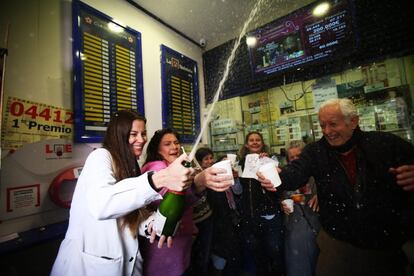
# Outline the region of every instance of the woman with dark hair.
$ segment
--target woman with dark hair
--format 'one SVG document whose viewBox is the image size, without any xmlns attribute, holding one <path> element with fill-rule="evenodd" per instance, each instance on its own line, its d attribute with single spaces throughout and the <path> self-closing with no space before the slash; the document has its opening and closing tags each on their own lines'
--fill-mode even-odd
<svg viewBox="0 0 414 276">
<path fill-rule="evenodd" d="M 257 275 L 283 275 L 284 271 L 283 248 L 283 227 L 282 214 L 278 198 L 281 196 L 279 192 L 271 192 L 263 189 L 259 181 L 253 178 L 249 178 L 239 177 L 243 190 L 241 197 L 241 212 L 242 220 L 241 225 L 245 244 L 254 261 Z M 240 164 L 244 171 L 247 154 L 257 154 L 261 157 L 268 155 L 267 151 L 267 147 L 264 142 L 262 134 L 258 132 L 251 132 L 246 135 L 244 144 L 240 151 Z"/>
<path fill-rule="evenodd" d="M 70 212 L 69 226 L 65 238 L 60 247 L 57 258 L 52 269 L 51 275 L 142 275 L 142 258 L 139 250 L 137 237 L 138 233 L 145 234 L 145 227 L 148 223 L 150 214 L 144 206 L 162 197 L 156 191 L 163 187 L 180 191 L 186 189 L 191 183 L 193 170 L 182 166 L 181 162 L 185 160 L 185 155 L 180 156 L 171 166 L 158 172 L 141 174 L 137 161 L 147 140 L 146 133 L 146 119 L 134 111 L 120 110 L 113 115 L 108 125 L 102 148 L 97 149 L 88 156 L 76 186 L 73 197 Z"/>
<path fill-rule="evenodd" d="M 196 150 L 195 157 L 196 159 L 200 165 L 202 169 L 205 169 L 211 167 L 214 163 L 214 155 L 213 151 L 209 148 L 205 147 L 203 147 Z"/>
<path fill-rule="evenodd" d="M 171 276 L 184 274 L 189 265 L 191 253 L 192 237 L 195 229 L 196 229 L 192 218 L 193 204 L 199 197 L 200 193 L 204 191 L 206 186 L 222 192 L 231 185 L 231 176 L 216 175 L 225 171 L 221 169 L 212 168 L 212 170 L 205 170 L 198 174 L 194 179 L 194 184 L 191 188 L 186 190 L 186 206 L 178 229 L 174 237 L 174 246 L 171 248 L 159 248 L 155 245 L 145 240 L 142 244 L 142 251 L 144 258 L 144 275 L 169 275 Z M 179 156 L 181 147 L 178 134 L 174 131 L 170 129 L 162 129 L 155 132 L 149 143 L 147 150 L 147 157 L 144 165 L 142 171 L 158 171 L 172 165 Z M 168 189 L 162 189 L 159 193 L 164 196 Z M 159 201 L 151 205 L 155 208 L 159 205 Z"/>
</svg>

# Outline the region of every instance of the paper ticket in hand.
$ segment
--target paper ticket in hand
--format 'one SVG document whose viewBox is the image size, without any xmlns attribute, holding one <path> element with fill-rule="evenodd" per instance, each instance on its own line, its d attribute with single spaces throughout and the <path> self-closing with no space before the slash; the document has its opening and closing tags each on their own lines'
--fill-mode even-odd
<svg viewBox="0 0 414 276">
<path fill-rule="evenodd" d="M 247 154 L 245 158 L 244 170 L 241 176 L 244 178 L 253 178 L 257 179 L 257 175 L 256 174 L 258 167 L 259 158 L 259 154 Z"/>
</svg>

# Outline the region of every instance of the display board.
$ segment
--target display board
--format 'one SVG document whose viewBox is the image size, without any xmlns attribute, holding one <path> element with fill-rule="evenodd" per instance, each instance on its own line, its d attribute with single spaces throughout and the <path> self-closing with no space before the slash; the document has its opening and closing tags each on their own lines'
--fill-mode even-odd
<svg viewBox="0 0 414 276">
<path fill-rule="evenodd" d="M 197 63 L 193 60 L 161 44 L 162 94 L 162 106 L 163 128 L 170 128 L 176 131 L 180 136 L 180 141 L 184 143 L 191 143 L 195 138 L 200 127 L 199 104 L 198 72 L 197 67 Z"/>
<path fill-rule="evenodd" d="M 74 88 L 75 142 L 101 142 L 112 113 L 124 109 L 138 110 L 144 116 L 143 80 L 142 75 L 141 33 L 118 24 L 111 18 L 83 3 L 78 1 L 73 1 L 73 33 L 74 45 L 73 50 L 74 72 Z"/>
<path fill-rule="evenodd" d="M 355 45 L 352 10 L 349 0 L 335 0 L 326 2 L 331 6 L 324 16 L 315 16 L 313 12 L 319 2 L 313 3 L 290 14 L 272 22 L 247 34 L 247 38 L 255 38 L 254 42 L 249 48 L 249 55 L 253 73 L 255 78 L 261 78 L 319 61 L 325 62 L 330 59 L 338 59 L 342 57 L 351 55 Z"/>
</svg>

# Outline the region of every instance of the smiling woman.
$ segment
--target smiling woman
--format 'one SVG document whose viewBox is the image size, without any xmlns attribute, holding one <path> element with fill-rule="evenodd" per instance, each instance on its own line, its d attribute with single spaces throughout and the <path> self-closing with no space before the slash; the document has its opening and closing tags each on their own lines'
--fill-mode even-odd
<svg viewBox="0 0 414 276">
<path fill-rule="evenodd" d="M 261 187 L 260 183 L 255 178 L 240 177 L 240 183 L 244 189 L 241 195 L 241 214 L 242 220 L 241 225 L 244 247 L 250 251 L 252 255 L 257 273 L 257 275 L 284 275 L 283 242 L 282 215 L 280 206 L 277 202 L 277 198 L 281 197 L 281 192 L 267 191 Z M 244 171 L 247 154 L 257 154 L 261 157 L 268 155 L 267 151 L 268 147 L 264 142 L 262 134 L 258 132 L 250 132 L 246 135 L 244 144 L 240 150 L 240 163 Z"/>
<path fill-rule="evenodd" d="M 137 160 L 142 153 L 142 149 L 146 142 L 146 119 L 134 111 L 122 110 L 113 114 L 109 123 L 103 143 L 103 147 L 92 152 L 87 159 L 78 180 L 73 197 L 70 212 L 69 226 L 65 238 L 60 247 L 51 275 L 125 275 L 142 275 L 142 258 L 139 250 L 137 234 L 146 235 L 145 231 L 149 223 L 151 213 L 145 206 L 149 203 L 162 197 L 155 191 L 165 186 L 169 189 L 182 189 L 189 179 L 189 170 L 180 165 L 183 159 L 179 159 L 169 167 L 156 173 L 141 175 Z M 174 178 L 169 168 L 179 173 Z M 159 179 L 168 179 L 166 183 Z"/>
<path fill-rule="evenodd" d="M 143 270 L 145 275 L 165 275 L 178 276 L 184 274 L 189 265 L 191 253 L 192 237 L 195 227 L 192 217 L 193 205 L 197 198 L 193 193 L 193 189 L 189 188 L 182 192 L 178 192 L 165 189 L 160 190 L 159 193 L 166 199 L 162 201 L 157 201 L 149 206 L 155 211 L 158 207 L 156 223 L 154 227 L 159 226 L 158 221 L 159 213 L 166 217 L 165 225 L 160 224 L 164 229 L 155 229 L 159 232 L 160 240 L 166 238 L 160 235 L 165 228 L 171 224 L 170 220 L 176 221 L 176 219 L 168 216 L 161 209 L 161 204 L 167 205 L 171 208 L 178 208 L 183 209 L 181 221 L 177 226 L 174 236 L 172 248 L 163 247 L 159 248 L 160 246 L 147 240 L 142 241 L 142 253 L 144 260 Z M 157 171 L 167 167 L 179 157 L 180 153 L 180 148 L 179 135 L 174 131 L 170 129 L 162 129 L 156 131 L 151 139 L 147 148 L 147 157 L 144 165 L 142 169 L 143 172 L 152 171 Z M 182 214 L 175 214 L 170 212 L 175 217 Z M 172 200 L 177 202 L 166 202 Z"/>
<path fill-rule="evenodd" d="M 132 126 L 129 137 L 129 143 L 131 146 L 135 156 L 138 157 L 142 154 L 142 150 L 147 140 L 145 122 L 141 120 L 134 120 L 132 124 Z"/>
</svg>

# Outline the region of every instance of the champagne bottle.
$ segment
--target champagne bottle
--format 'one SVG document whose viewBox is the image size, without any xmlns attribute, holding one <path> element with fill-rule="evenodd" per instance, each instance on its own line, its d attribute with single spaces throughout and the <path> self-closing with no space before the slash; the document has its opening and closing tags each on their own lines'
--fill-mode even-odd
<svg viewBox="0 0 414 276">
<path fill-rule="evenodd" d="M 156 229 L 158 238 L 162 235 L 169 236 L 174 236 L 179 226 L 181 218 L 185 208 L 185 197 L 186 191 L 178 192 L 179 191 L 168 190 L 164 196 L 158 208 L 154 221 L 154 228 Z M 191 167 L 191 163 L 186 161 L 183 165 L 186 167 Z"/>
<path fill-rule="evenodd" d="M 180 221 L 185 207 L 185 191 L 180 192 L 169 190 L 164 196 L 158 208 L 155 218 L 154 223 L 154 227 L 157 232 L 157 236 L 165 235 L 166 236 L 174 236 L 179 226 Z"/>
</svg>

